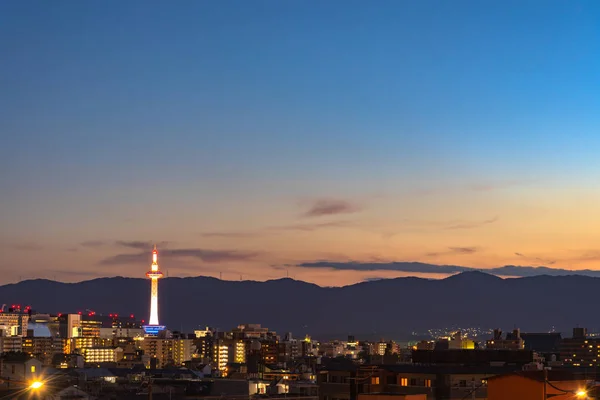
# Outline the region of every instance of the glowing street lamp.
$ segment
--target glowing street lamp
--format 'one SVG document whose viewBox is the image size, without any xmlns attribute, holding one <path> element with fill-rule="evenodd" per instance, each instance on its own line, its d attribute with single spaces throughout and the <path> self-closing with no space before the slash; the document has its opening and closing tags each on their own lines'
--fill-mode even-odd
<svg viewBox="0 0 600 400">
<path fill-rule="evenodd" d="M 30 388 L 36 390 L 41 388 L 44 384 L 43 382 L 39 381 L 35 381 L 31 383 Z"/>
<path fill-rule="evenodd" d="M 580 390 L 575 393 L 575 395 L 579 398 L 583 398 L 587 397 L 587 392 L 584 390 Z"/>
</svg>

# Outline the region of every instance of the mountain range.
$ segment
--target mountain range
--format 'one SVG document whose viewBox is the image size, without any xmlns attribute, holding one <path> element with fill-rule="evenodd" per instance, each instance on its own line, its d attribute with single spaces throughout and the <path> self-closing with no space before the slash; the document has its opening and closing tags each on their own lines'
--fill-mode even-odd
<svg viewBox="0 0 600 400">
<path fill-rule="evenodd" d="M 438 280 L 411 277 L 375 280 L 342 287 L 324 287 L 288 278 L 263 282 L 249 281 L 225 281 L 210 277 L 164 278 L 159 283 L 159 313 L 162 323 L 171 329 L 189 331 L 206 326 L 228 330 L 242 323 L 259 323 L 279 332 L 293 332 L 295 337 L 303 337 L 305 333 L 322 339 L 353 334 L 360 338 L 383 338 L 400 340 L 412 332 L 445 327 L 520 328 L 524 331 L 548 331 L 552 326 L 569 334 L 571 327 L 580 326 L 595 329 L 600 325 L 596 313 L 600 288 L 600 278 L 575 275 L 565 276 L 542 276 L 503 279 L 486 273 L 471 271 Z M 39 312 L 60 313 L 94 310 L 98 314 L 118 313 L 122 315 L 134 314 L 138 319 L 147 318 L 150 287 L 147 279 L 114 277 L 97 279 L 75 283 L 67 283 L 38 279 L 0 286 L 0 303 L 29 305 Z"/>
</svg>

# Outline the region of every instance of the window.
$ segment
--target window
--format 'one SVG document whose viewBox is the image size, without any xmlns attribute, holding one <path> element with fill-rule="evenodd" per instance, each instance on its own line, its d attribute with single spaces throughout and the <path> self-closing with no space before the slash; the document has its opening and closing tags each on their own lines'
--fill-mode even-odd
<svg viewBox="0 0 600 400">
<path fill-rule="evenodd" d="M 31 373 L 35 373 L 36 371 L 36 367 L 32 365 L 30 368 Z"/>
<path fill-rule="evenodd" d="M 410 386 L 417 386 L 417 379 L 413 378 L 411 379 L 410 380 Z"/>
<path fill-rule="evenodd" d="M 408 386 L 408 378 L 400 378 L 400 385 L 403 386 Z"/>
<path fill-rule="evenodd" d="M 371 384 L 374 385 L 379 385 L 379 377 L 372 377 L 371 380 Z"/>
<path fill-rule="evenodd" d="M 426 386 L 424 387 L 431 387 L 431 380 L 429 379 L 425 379 L 424 385 Z"/>
<path fill-rule="evenodd" d="M 467 381 L 465 380 L 460 380 L 459 383 L 459 387 L 466 387 L 467 385 Z"/>
</svg>

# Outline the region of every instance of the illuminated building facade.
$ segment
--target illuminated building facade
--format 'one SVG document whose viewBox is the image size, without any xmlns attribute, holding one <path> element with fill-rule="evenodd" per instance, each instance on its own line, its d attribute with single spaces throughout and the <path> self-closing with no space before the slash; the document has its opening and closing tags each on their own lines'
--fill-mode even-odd
<svg viewBox="0 0 600 400">
<path fill-rule="evenodd" d="M 151 291 L 150 312 L 149 325 L 144 326 L 144 330 L 146 334 L 152 336 L 157 335 L 159 331 L 163 330 L 164 326 L 159 325 L 158 310 L 158 279 L 163 278 L 163 273 L 159 270 L 158 261 L 158 252 L 155 245 L 152 254 L 152 259 L 151 270 L 146 273 L 147 278 L 151 279 Z"/>
<path fill-rule="evenodd" d="M 21 352 L 22 350 L 22 345 L 23 337 L 19 336 L 0 336 L 0 353 Z"/>
<path fill-rule="evenodd" d="M 122 357 L 123 351 L 121 348 L 107 347 L 94 347 L 90 348 L 83 349 L 83 354 L 85 363 L 98 363 L 115 362 L 119 361 Z"/>
<path fill-rule="evenodd" d="M 220 342 L 219 344 L 215 345 L 213 349 L 214 353 L 214 358 L 213 359 L 219 371 L 225 371 L 226 367 L 229 362 L 229 346 Z"/>
<path fill-rule="evenodd" d="M 195 351 L 195 347 L 193 343 L 193 339 L 175 338 L 166 338 L 144 337 L 140 342 L 140 346 L 146 356 L 156 359 L 157 368 L 160 368 L 170 364 L 180 366 L 185 362 L 191 360 Z"/>
<path fill-rule="evenodd" d="M 19 312 L 0 312 L 0 327 L 7 331 L 7 336 L 22 336 L 26 335 L 28 326 L 29 316 L 28 314 Z"/>
<path fill-rule="evenodd" d="M 48 366 L 52 365 L 52 360 L 55 354 L 62 353 L 64 347 L 62 338 L 52 337 L 35 337 L 29 336 L 23 338 L 22 345 L 22 351 L 41 361 L 43 365 Z"/>
<path fill-rule="evenodd" d="M 81 325 L 81 315 L 77 314 L 64 314 L 59 316 L 59 331 L 60 337 L 64 338 L 68 338 L 81 337 L 83 333 Z"/>
<path fill-rule="evenodd" d="M 234 347 L 234 354 L 233 361 L 236 363 L 245 363 L 246 361 L 246 344 L 243 340 L 239 340 L 235 342 Z"/>
</svg>

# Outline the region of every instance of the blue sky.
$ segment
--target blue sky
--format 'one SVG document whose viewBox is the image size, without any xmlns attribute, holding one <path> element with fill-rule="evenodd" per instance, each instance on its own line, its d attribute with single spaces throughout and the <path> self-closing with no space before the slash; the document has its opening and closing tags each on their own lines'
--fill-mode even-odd
<svg viewBox="0 0 600 400">
<path fill-rule="evenodd" d="M 216 269 L 247 270 L 259 280 L 278 275 L 272 266 L 326 258 L 367 260 L 427 261 L 489 267 L 514 262 L 514 245 L 506 235 L 523 235 L 516 243 L 529 243 L 528 251 L 564 260 L 564 267 L 576 268 L 575 258 L 596 250 L 589 247 L 597 238 L 586 224 L 600 217 L 594 208 L 598 175 L 600 52 L 600 5 L 593 1 L 539 1 L 210 1 L 4 2 L 0 5 L 0 82 L 0 172 L 0 236 L 7 255 L 5 269 L 15 265 L 33 276 L 54 271 L 63 280 L 74 268 L 94 274 L 103 258 L 122 251 L 113 243 L 100 254 L 79 247 L 82 241 L 167 241 L 171 247 L 263 252 L 263 256 L 244 266 L 230 260 L 219 266 L 196 259 L 171 259 L 175 271 L 181 263 L 181 274 L 214 274 Z M 304 223 L 301 214 L 321 199 L 356 203 L 347 226 L 303 235 L 293 231 L 267 238 L 254 232 L 275 226 Z M 404 222 L 484 221 L 498 218 L 486 231 L 455 237 L 436 230 L 417 233 Z M 422 255 L 457 246 L 480 248 L 468 256 L 448 254 L 432 260 Z M 335 270 L 323 277 L 299 268 L 298 277 L 323 283 L 335 279 Z M 202 233 L 237 232 L 237 238 L 207 240 Z M 378 236 L 400 231 L 397 242 Z M 578 239 L 564 245 L 562 234 Z M 557 231 L 539 241 L 540 232 Z"/>
</svg>

